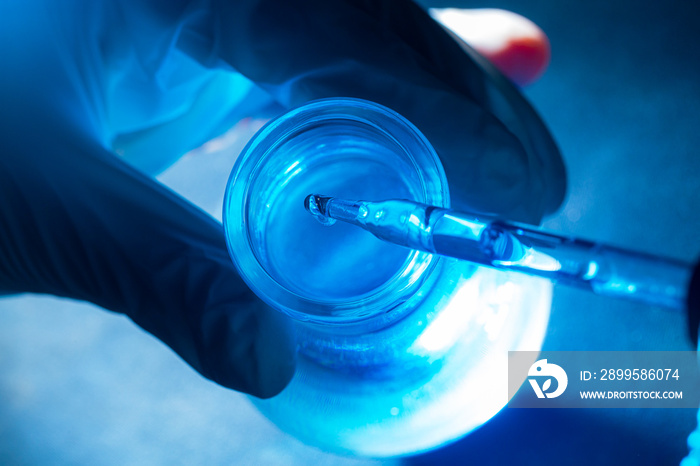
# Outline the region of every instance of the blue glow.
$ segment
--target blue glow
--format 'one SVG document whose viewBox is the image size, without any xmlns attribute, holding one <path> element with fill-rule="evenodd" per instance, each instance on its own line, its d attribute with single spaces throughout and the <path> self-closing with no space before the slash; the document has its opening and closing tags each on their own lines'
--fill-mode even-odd
<svg viewBox="0 0 700 466">
<path fill-rule="evenodd" d="M 285 176 L 286 175 L 289 175 L 295 168 L 299 166 L 300 162 L 299 160 L 295 161 L 284 171 Z M 293 176 L 299 173 L 297 172 L 295 172 L 292 176 Z"/>
<path fill-rule="evenodd" d="M 448 213 L 444 218 L 448 219 L 470 231 L 472 237 L 478 238 L 487 226 L 487 224 L 476 220 L 472 220 L 462 217 L 455 216 Z"/>
<path fill-rule="evenodd" d="M 445 264 L 443 282 L 424 290 L 423 305 L 397 324 L 370 334 L 335 336 L 309 332 L 304 339 L 305 354 L 300 360 L 297 374 L 287 389 L 274 399 L 254 402 L 260 409 L 283 429 L 294 434 L 306 442 L 330 450 L 375 457 L 395 456 L 431 449 L 454 441 L 487 421 L 502 409 L 508 401 L 507 356 L 509 350 L 539 350 L 548 321 L 551 292 L 551 283 L 519 274 L 509 274 L 486 268 Z M 299 418 L 304 418 L 304 429 L 299 428 Z"/>
<path fill-rule="evenodd" d="M 422 223 L 421 219 L 417 216 L 415 214 L 411 214 L 408 219 L 408 223 L 409 223 L 415 226 L 420 226 Z"/>
<path fill-rule="evenodd" d="M 355 199 L 405 198 L 442 206 L 446 199 L 443 176 L 433 154 L 408 132 L 393 135 L 408 148 L 404 149 L 385 139 L 373 127 L 343 122 L 336 109 L 330 127 L 317 120 L 313 131 L 283 131 L 294 138 L 265 141 L 266 131 L 251 146 L 256 149 L 242 155 L 232 180 L 244 180 L 229 186 L 224 219 L 232 251 L 241 251 L 236 263 L 253 288 L 272 305 L 301 320 L 327 318 L 322 325 L 298 325 L 300 352 L 295 378 L 281 394 L 270 400 L 254 400 L 258 408 L 282 429 L 308 443 L 328 450 L 375 457 L 401 455 L 431 449 L 455 440 L 486 422 L 507 403 L 507 351 L 540 349 L 549 314 L 551 284 L 522 275 L 509 274 L 406 249 L 379 240 L 359 228 L 339 222 L 326 228 L 305 211 L 303 200 L 312 193 Z M 409 210 L 393 211 L 368 209 L 363 217 L 370 221 L 420 226 L 423 220 Z M 478 237 L 483 226 L 459 218 L 453 225 Z M 242 224 L 235 218 L 240 200 L 245 200 L 246 235 L 234 230 Z M 372 108 L 362 108 L 377 126 L 382 121 Z M 372 304 L 376 296 L 386 296 L 381 308 Z M 294 123 L 294 113 L 275 124 Z M 274 157 L 267 158 L 270 141 L 275 143 Z M 416 164 L 422 170 L 421 177 L 414 172 Z M 366 320 L 354 320 L 365 311 Z M 415 153 L 416 162 L 405 159 Z M 267 132 L 275 135 L 274 123 Z M 272 208 L 263 209 L 262 199 Z"/>
<path fill-rule="evenodd" d="M 527 248 L 523 257 L 518 261 L 513 261 L 514 264 L 518 263 L 529 269 L 552 272 L 561 270 L 561 263 L 555 258 L 545 253 L 535 250 L 531 248 Z"/>
<path fill-rule="evenodd" d="M 583 279 L 588 280 L 593 279 L 596 275 L 599 268 L 598 264 L 594 261 L 590 261 L 588 264 L 588 267 L 584 275 L 583 274 Z"/>
</svg>

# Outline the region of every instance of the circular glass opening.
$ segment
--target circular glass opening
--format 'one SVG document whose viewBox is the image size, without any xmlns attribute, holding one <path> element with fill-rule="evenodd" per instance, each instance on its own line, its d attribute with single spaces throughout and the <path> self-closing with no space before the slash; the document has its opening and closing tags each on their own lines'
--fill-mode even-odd
<svg viewBox="0 0 700 466">
<path fill-rule="evenodd" d="M 349 317 L 360 319 L 386 309 L 416 283 L 432 260 L 430 255 L 383 242 L 357 227 L 338 222 L 332 226 L 323 226 L 304 210 L 303 201 L 311 193 L 361 200 L 408 199 L 445 206 L 448 198 L 442 169 L 433 150 L 413 126 L 394 112 L 372 103 L 349 99 L 333 99 L 314 102 L 292 111 L 270 123 L 255 136 L 237 162 L 227 188 L 224 216 L 228 244 L 235 262 L 245 279 L 259 296 L 275 307 L 302 319 Z"/>
</svg>

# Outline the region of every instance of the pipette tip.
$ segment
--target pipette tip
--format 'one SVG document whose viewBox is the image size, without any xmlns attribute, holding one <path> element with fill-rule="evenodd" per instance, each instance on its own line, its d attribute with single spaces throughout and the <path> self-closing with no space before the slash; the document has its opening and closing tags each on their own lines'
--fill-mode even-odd
<svg viewBox="0 0 700 466">
<path fill-rule="evenodd" d="M 328 215 L 328 211 L 327 209 L 328 203 L 332 198 L 315 194 L 309 194 L 304 201 L 304 207 L 314 218 L 322 224 L 328 226 L 332 225 L 337 221 Z"/>
</svg>

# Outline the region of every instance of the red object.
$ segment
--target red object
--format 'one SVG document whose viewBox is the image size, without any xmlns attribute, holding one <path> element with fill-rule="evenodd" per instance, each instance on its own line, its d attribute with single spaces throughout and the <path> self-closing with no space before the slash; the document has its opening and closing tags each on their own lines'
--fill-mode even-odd
<svg viewBox="0 0 700 466">
<path fill-rule="evenodd" d="M 503 73 L 514 82 L 521 86 L 529 85 L 541 77 L 549 64 L 551 55 L 550 43 L 545 34 L 535 37 L 524 37 L 509 39 L 503 48 L 496 51 L 477 50 L 488 59 Z"/>
<path fill-rule="evenodd" d="M 550 61 L 551 52 L 549 40 L 543 31 L 533 22 L 517 13 L 498 9 L 469 9 L 448 8 L 444 9 L 429 9 L 431 16 L 448 30 L 489 60 L 502 72 L 516 84 L 524 86 L 532 83 L 542 76 Z"/>
</svg>

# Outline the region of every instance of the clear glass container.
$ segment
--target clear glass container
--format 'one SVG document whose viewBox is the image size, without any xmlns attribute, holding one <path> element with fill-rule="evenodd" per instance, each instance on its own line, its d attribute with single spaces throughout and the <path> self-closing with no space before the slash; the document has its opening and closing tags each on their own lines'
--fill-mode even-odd
<svg viewBox="0 0 700 466">
<path fill-rule="evenodd" d="M 405 455 L 434 448 L 461 437 L 494 416 L 508 402 L 507 357 L 509 350 L 540 350 L 551 305 L 551 283 L 520 274 L 510 274 L 381 242 L 363 230 L 339 222 L 330 227 L 319 224 L 303 208 L 303 199 L 311 193 L 365 200 L 402 198 L 443 207 L 450 206 L 447 182 L 438 157 L 423 135 L 399 114 L 373 103 L 354 99 L 327 99 L 306 104 L 272 121 L 255 135 L 238 159 L 227 187 L 223 216 L 229 251 L 242 277 L 263 301 L 294 318 L 299 351 L 297 372 L 288 387 L 272 400 L 253 400 L 259 409 L 282 429 L 309 444 L 331 451 L 374 457 Z"/>
</svg>

